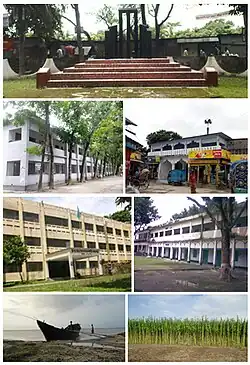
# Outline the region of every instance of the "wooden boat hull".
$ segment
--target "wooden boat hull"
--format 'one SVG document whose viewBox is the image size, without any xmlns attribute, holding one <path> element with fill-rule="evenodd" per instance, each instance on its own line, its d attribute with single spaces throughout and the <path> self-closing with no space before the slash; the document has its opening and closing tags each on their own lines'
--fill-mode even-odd
<svg viewBox="0 0 250 365">
<path fill-rule="evenodd" d="M 62 328 L 58 328 L 41 321 L 37 320 L 37 324 L 40 329 L 45 337 L 46 341 L 52 341 L 67 340 L 76 341 L 79 336 L 80 331 L 81 327 L 78 325 L 77 329 L 71 330 L 72 329 Z"/>
</svg>

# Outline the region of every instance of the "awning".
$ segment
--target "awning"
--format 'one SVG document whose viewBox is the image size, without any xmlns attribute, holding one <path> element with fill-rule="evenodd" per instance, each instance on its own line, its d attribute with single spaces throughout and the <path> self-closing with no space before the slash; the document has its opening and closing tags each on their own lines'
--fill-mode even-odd
<svg viewBox="0 0 250 365">
<path fill-rule="evenodd" d="M 68 261 L 68 258 L 70 254 L 74 260 L 82 260 L 93 257 L 99 256 L 99 254 L 100 254 L 98 249 L 80 248 L 67 248 L 65 249 L 59 250 L 55 252 L 47 254 L 46 256 L 46 260 L 49 261 Z"/>
</svg>

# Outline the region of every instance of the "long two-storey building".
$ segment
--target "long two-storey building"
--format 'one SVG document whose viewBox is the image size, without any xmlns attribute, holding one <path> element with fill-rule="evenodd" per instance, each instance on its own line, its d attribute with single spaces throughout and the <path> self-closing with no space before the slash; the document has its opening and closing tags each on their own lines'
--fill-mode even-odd
<svg viewBox="0 0 250 365">
<path fill-rule="evenodd" d="M 13 125 L 7 125 L 3 127 L 4 159 L 3 164 L 4 180 L 3 184 L 5 189 L 14 190 L 36 190 L 38 185 L 41 162 L 41 155 L 37 155 L 30 153 L 30 148 L 38 147 L 42 145 L 44 137 L 40 131 L 38 125 L 31 121 L 27 121 L 21 126 L 17 127 Z M 65 182 L 67 178 L 67 174 L 69 159 L 69 146 L 61 141 L 55 133 L 52 139 L 54 158 L 54 180 L 55 184 L 61 184 Z M 73 146 L 71 161 L 71 173 L 72 181 L 77 181 L 80 176 L 80 170 L 83 159 L 83 148 L 79 145 Z M 89 180 L 94 174 L 95 161 L 88 152 L 85 163 L 85 175 Z M 49 165 L 50 153 L 48 148 L 46 150 L 43 178 L 43 183 L 48 185 L 49 177 Z M 97 161 L 97 167 L 98 175 L 112 175 L 112 165 L 106 164 L 105 171 L 100 171 L 102 168 L 101 161 Z"/>
<path fill-rule="evenodd" d="M 131 260 L 131 225 L 113 220 L 108 219 L 104 217 L 83 213 L 78 214 L 77 211 L 27 199 L 19 198 L 3 198 L 3 237 L 5 241 L 12 236 L 19 236 L 25 241 L 28 246 L 30 256 L 26 263 L 24 263 L 21 269 L 22 275 L 25 280 L 34 280 L 64 277 L 75 278 L 79 273 L 81 276 L 90 275 L 103 275 L 103 262 L 119 262 Z M 20 280 L 19 269 L 14 265 L 4 265 L 5 281 L 16 281 Z"/>
<path fill-rule="evenodd" d="M 135 254 L 146 254 L 147 256 L 160 257 L 179 261 L 192 262 L 200 264 L 210 264 L 215 267 L 221 265 L 221 232 L 206 214 L 199 214 L 180 219 L 172 222 L 149 228 L 136 234 L 134 244 Z M 233 235 L 230 247 L 231 267 L 247 268 L 247 240 L 248 236 L 247 211 L 245 211 L 239 219 L 232 231 Z"/>
</svg>

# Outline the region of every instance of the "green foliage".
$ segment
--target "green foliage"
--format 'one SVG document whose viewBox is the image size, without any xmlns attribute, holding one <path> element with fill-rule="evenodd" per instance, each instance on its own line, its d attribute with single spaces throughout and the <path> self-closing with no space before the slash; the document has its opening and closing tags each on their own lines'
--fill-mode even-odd
<svg viewBox="0 0 250 365">
<path fill-rule="evenodd" d="M 134 224 L 136 228 L 135 233 L 136 233 L 142 228 L 144 228 L 153 221 L 154 221 L 161 218 L 158 213 L 158 209 L 153 205 L 154 203 L 152 199 L 147 197 L 135 197 L 134 200 Z"/>
<path fill-rule="evenodd" d="M 177 133 L 172 131 L 160 130 L 149 134 L 146 138 L 147 144 L 150 146 L 154 143 L 166 141 L 170 141 L 183 138 Z"/>
<path fill-rule="evenodd" d="M 65 5 L 46 4 L 40 5 L 36 4 L 32 4 L 18 5 L 10 4 L 12 5 L 4 5 L 10 16 L 11 27 L 8 31 L 14 36 L 20 36 L 21 33 L 26 33 L 27 32 L 31 33 L 35 36 L 47 39 L 53 37 L 55 34 L 55 32 L 61 32 L 62 24 L 62 20 L 61 16 L 65 10 Z"/>
<path fill-rule="evenodd" d="M 41 156 L 43 151 L 43 147 L 41 146 L 32 146 L 27 148 L 26 149 L 26 153 L 27 151 L 30 155 Z"/>
<path fill-rule="evenodd" d="M 19 272 L 22 282 L 23 280 L 21 273 L 21 269 L 22 265 L 30 256 L 26 243 L 22 240 L 20 236 L 12 236 L 7 239 L 4 239 L 3 244 L 3 260 L 4 264 L 10 265 L 13 264 L 17 266 L 18 269 L 19 267 L 20 272 Z"/>
<path fill-rule="evenodd" d="M 188 208 L 189 209 L 184 208 L 184 210 L 179 213 L 174 213 L 176 214 L 172 215 L 172 219 L 175 220 L 183 218 L 190 216 L 192 216 L 200 213 L 205 210 L 198 207 L 194 203 L 193 205 Z"/>
<path fill-rule="evenodd" d="M 128 323 L 128 328 L 129 344 L 150 344 L 179 345 L 202 346 L 225 347 L 238 347 L 243 348 L 247 347 L 247 339 L 248 323 L 247 319 L 218 319 L 210 320 L 204 317 L 200 319 L 187 319 L 165 318 L 160 318 L 158 319 L 152 318 L 130 319 Z"/>
<path fill-rule="evenodd" d="M 122 222 L 127 223 L 131 223 L 131 215 L 130 211 L 126 210 L 121 210 L 107 216 L 105 216 L 106 218 L 111 219 Z"/>
<path fill-rule="evenodd" d="M 126 210 L 131 211 L 131 207 L 132 203 L 131 201 L 131 197 L 117 197 L 115 201 L 116 205 L 121 205 L 126 204 L 125 208 L 123 209 Z"/>
<path fill-rule="evenodd" d="M 117 11 L 111 6 L 107 4 L 104 4 L 104 6 L 98 10 L 95 14 L 96 18 L 96 22 L 98 23 L 102 22 L 103 23 L 109 28 L 112 26 L 117 24 L 118 22 Z"/>
</svg>

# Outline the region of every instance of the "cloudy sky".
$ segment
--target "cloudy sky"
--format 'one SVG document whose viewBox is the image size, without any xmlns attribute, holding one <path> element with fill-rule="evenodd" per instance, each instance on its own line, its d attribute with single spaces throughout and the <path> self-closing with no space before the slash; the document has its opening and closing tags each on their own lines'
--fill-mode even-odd
<svg viewBox="0 0 250 365">
<path fill-rule="evenodd" d="M 176 29 L 183 29 L 204 26 L 210 19 L 200 20 L 196 20 L 196 15 L 211 14 L 229 10 L 227 5 L 218 5 L 214 3 L 204 6 L 194 5 L 192 0 L 187 6 L 185 1 L 178 1 L 178 5 L 176 3 L 169 19 L 169 22 L 180 22 L 181 26 Z M 93 14 L 103 7 L 103 1 L 97 0 L 92 3 L 84 2 L 79 5 L 82 26 L 89 32 L 95 33 L 99 30 L 106 30 L 105 23 L 96 22 L 96 16 Z M 225 19 L 233 21 L 236 26 L 243 26 L 243 16 L 226 16 Z M 169 3 L 160 5 L 159 19 L 162 20 L 169 10 Z M 71 34 L 75 33 L 73 25 L 66 20 L 63 20 L 63 27 L 65 32 L 67 31 Z M 75 15 L 73 9 L 69 8 L 65 15 L 73 21 L 75 20 Z M 106 4 L 112 5 L 117 13 L 118 4 L 122 4 L 122 1 L 110 1 L 106 2 Z M 148 15 L 147 18 L 147 22 L 153 27 L 153 18 Z M 63 3 L 67 3 L 67 1 L 63 1 Z"/>
<path fill-rule="evenodd" d="M 171 218 L 173 214 L 181 212 L 184 208 L 188 208 L 190 206 L 194 204 L 184 196 L 180 196 L 176 194 L 177 195 L 155 195 L 151 197 L 154 202 L 154 205 L 158 208 L 158 212 L 161 217 L 162 218 L 154 222 L 150 223 L 150 226 L 154 226 L 160 224 L 165 223 Z M 244 201 L 246 199 L 246 195 L 236 196 L 236 200 L 240 202 L 240 201 Z M 197 196 L 195 198 L 199 203 L 203 203 L 201 197 Z"/>
<path fill-rule="evenodd" d="M 247 318 L 247 295 L 223 295 L 217 294 L 215 295 L 139 295 L 129 296 L 129 318 L 149 317 L 150 316 L 159 318 L 162 317 L 190 318 L 206 316 L 208 318 L 234 318 L 238 317 L 243 318 Z"/>
<path fill-rule="evenodd" d="M 66 194 L 64 195 L 60 195 L 60 197 L 48 197 L 36 198 L 32 197 L 32 198 L 27 197 L 24 199 L 29 199 L 33 201 L 37 201 L 42 202 L 53 205 L 60 206 L 65 208 L 69 208 L 73 210 L 77 210 L 77 205 L 82 212 L 99 215 L 103 216 L 114 213 L 115 211 L 123 209 L 122 206 L 116 206 L 115 201 L 115 197 L 100 197 L 98 196 L 86 197 L 70 196 Z"/>
<path fill-rule="evenodd" d="M 64 327 L 68 325 L 71 320 L 76 323 L 80 323 L 82 328 L 88 328 L 92 322 L 96 328 L 124 328 L 125 324 L 125 300 L 123 295 L 97 295 L 93 294 L 71 295 L 40 294 L 36 295 L 32 294 L 23 294 L 5 293 L 3 297 L 3 324 L 4 330 L 33 329 L 37 329 L 36 321 L 19 315 L 18 314 L 39 319 L 55 326 Z"/>
<path fill-rule="evenodd" d="M 202 134 L 206 134 L 206 126 L 203 121 L 210 118 L 212 122 L 210 126 L 210 133 L 223 132 L 233 138 L 242 138 L 247 136 L 248 132 L 248 128 L 247 99 L 149 99 L 131 99 L 124 102 L 124 112 L 125 116 L 138 125 L 133 130 L 142 144 L 146 146 L 146 137 L 148 134 L 162 129 L 177 132 L 183 137 L 187 137 Z"/>
</svg>

